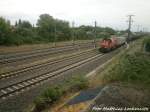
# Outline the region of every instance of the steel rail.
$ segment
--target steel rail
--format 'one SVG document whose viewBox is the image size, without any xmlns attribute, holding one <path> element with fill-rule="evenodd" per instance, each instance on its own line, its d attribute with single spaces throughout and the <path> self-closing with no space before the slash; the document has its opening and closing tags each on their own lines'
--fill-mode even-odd
<svg viewBox="0 0 150 112">
<path fill-rule="evenodd" d="M 39 54 L 40 53 L 36 54 L 36 53 L 31 55 L 19 56 L 21 57 L 17 56 L 19 57 L 7 58 L 0 60 L 0 64 L 6 64 L 19 61 L 22 60 L 35 58 L 44 56 L 52 54 L 61 53 L 65 51 L 69 51 L 77 49 L 79 47 L 68 47 L 70 48 L 65 48 L 56 50 L 52 50 L 51 52 L 51 50 L 48 52 L 42 52 Z M 90 44 L 89 46 L 85 45 L 81 45 L 80 48 L 90 47 Z"/>
<path fill-rule="evenodd" d="M 62 57 L 62 58 L 51 60 L 48 61 L 43 63 L 38 64 L 31 66 L 25 67 L 17 70 L 11 71 L 4 73 L 0 74 L 0 78 L 1 80 L 4 79 L 17 76 L 22 74 L 19 73 L 27 72 L 27 71 L 36 69 L 50 65 L 54 65 L 53 64 L 61 62 L 67 59 L 71 59 L 84 55 L 82 54 L 86 54 L 86 55 L 93 52 L 95 50 L 93 49 L 91 50 L 86 51 L 71 55 Z"/>
<path fill-rule="evenodd" d="M 91 57 L 78 62 L 75 62 L 71 64 L 69 64 L 61 68 L 54 70 L 53 71 L 42 74 L 39 75 L 25 80 L 12 84 L 2 88 L 0 88 L 0 98 L 2 99 L 6 99 L 6 97 L 13 95 L 15 95 L 12 93 L 17 93 L 22 91 L 27 88 L 29 89 L 29 88 L 41 83 L 46 81 L 54 77 L 61 75 L 61 73 L 65 72 L 72 69 L 89 62 L 90 61 L 91 61 L 99 57 L 101 57 L 105 55 L 103 54 L 99 54 Z"/>
</svg>

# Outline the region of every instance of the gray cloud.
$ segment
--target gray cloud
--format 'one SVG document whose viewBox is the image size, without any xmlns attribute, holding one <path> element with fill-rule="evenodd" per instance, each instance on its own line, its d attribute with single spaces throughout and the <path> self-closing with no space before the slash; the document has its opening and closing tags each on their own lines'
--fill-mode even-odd
<svg viewBox="0 0 150 112">
<path fill-rule="evenodd" d="M 99 25 L 104 26 L 110 26 L 114 28 L 121 29 L 126 29 L 127 25 L 126 21 L 127 19 L 126 15 L 130 14 L 134 14 L 135 16 L 134 18 L 133 29 L 136 30 L 138 24 L 148 28 L 150 29 L 150 21 L 149 23 L 150 17 L 150 10 L 149 3 L 150 5 L 150 0 L 1 0 L 0 3 L 0 16 L 3 16 L 11 20 L 12 24 L 13 23 L 20 18 L 26 20 L 28 20 L 34 24 L 35 24 L 37 20 L 39 15 L 43 13 L 47 13 L 55 17 L 56 18 L 67 20 L 71 22 L 71 21 L 75 21 L 77 26 L 78 25 L 84 24 L 89 25 L 93 25 L 93 24 L 95 20 L 97 21 Z"/>
</svg>

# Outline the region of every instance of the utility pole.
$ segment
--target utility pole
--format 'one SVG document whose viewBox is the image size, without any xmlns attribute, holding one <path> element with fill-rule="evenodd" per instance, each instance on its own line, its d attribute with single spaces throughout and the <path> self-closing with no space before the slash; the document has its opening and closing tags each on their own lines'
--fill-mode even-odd
<svg viewBox="0 0 150 112">
<path fill-rule="evenodd" d="M 97 22 L 95 20 L 94 25 L 94 30 L 95 28 L 94 33 L 94 48 L 96 48 L 96 43 L 97 33 L 96 35 L 97 31 L 96 33 Z"/>
<path fill-rule="evenodd" d="M 74 32 L 74 28 L 75 22 L 73 20 L 72 25 L 72 43 L 74 46 L 74 39 L 75 41 Z"/>
<path fill-rule="evenodd" d="M 137 25 L 137 32 L 140 32 L 140 25 Z"/>
<path fill-rule="evenodd" d="M 56 47 L 56 24 L 55 22 L 54 31 L 54 47 Z"/>
<path fill-rule="evenodd" d="M 127 41 L 131 40 L 130 39 L 131 33 L 131 27 L 133 20 L 132 22 L 132 17 L 135 15 L 128 15 L 129 18 L 128 23 L 128 34 Z"/>
<path fill-rule="evenodd" d="M 146 30 L 146 28 L 143 28 L 143 34 Z"/>
</svg>

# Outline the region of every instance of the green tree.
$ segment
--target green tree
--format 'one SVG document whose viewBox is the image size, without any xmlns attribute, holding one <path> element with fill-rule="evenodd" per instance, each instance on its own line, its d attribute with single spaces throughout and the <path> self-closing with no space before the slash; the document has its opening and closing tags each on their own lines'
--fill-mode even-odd
<svg viewBox="0 0 150 112">
<path fill-rule="evenodd" d="M 21 21 L 18 25 L 18 27 L 23 28 L 32 28 L 32 26 L 30 22 L 28 21 Z"/>
<path fill-rule="evenodd" d="M 71 30 L 69 26 L 69 23 L 68 22 L 56 19 L 55 19 L 56 33 L 57 37 L 57 41 L 59 41 L 70 40 L 71 38 Z"/>
<path fill-rule="evenodd" d="M 74 29 L 75 33 L 75 38 L 78 39 L 90 39 L 94 38 L 94 27 L 91 26 L 87 26 L 83 25 L 78 27 L 77 27 Z"/>
<path fill-rule="evenodd" d="M 0 45 L 5 44 L 7 41 L 9 36 L 10 30 L 10 22 L 5 20 L 4 18 L 0 17 Z"/>
<path fill-rule="evenodd" d="M 110 35 L 114 35 L 115 34 L 115 30 L 111 29 L 113 28 L 106 27 L 105 29 L 104 27 L 105 32 L 109 33 Z"/>
<path fill-rule="evenodd" d="M 37 22 L 38 32 L 39 35 L 43 38 L 44 38 L 49 41 L 53 41 L 54 35 L 55 22 L 52 16 L 51 16 L 47 14 L 44 14 L 40 15 L 40 16 Z"/>
<path fill-rule="evenodd" d="M 17 20 L 14 27 L 15 27 L 14 32 L 12 32 L 12 35 L 14 39 L 15 37 L 13 44 L 20 45 L 21 44 L 25 44 L 36 43 L 38 41 L 37 34 L 29 21 L 24 21 L 20 19 L 19 19 L 18 23 Z"/>
<path fill-rule="evenodd" d="M 55 19 L 51 16 L 47 14 L 43 14 L 41 15 L 40 16 L 40 17 L 37 22 L 38 32 L 40 36 L 48 41 L 52 41 L 57 40 L 57 41 L 68 40 L 70 39 L 70 30 L 69 23 L 65 21 L 57 19 Z"/>
<path fill-rule="evenodd" d="M 16 32 L 18 35 L 26 37 L 27 36 L 31 36 L 31 39 L 33 35 L 32 34 L 32 26 L 30 22 L 28 21 L 21 21 L 20 18 L 18 24 L 17 21 L 15 25 L 16 29 Z"/>
</svg>

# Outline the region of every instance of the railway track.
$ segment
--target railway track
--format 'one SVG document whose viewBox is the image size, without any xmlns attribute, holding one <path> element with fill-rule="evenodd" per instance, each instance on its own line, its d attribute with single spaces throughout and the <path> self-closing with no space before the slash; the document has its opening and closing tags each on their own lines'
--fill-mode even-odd
<svg viewBox="0 0 150 112">
<path fill-rule="evenodd" d="M 93 44 L 91 41 L 89 45 L 89 43 L 85 43 L 80 45 L 69 46 L 60 48 L 56 48 L 48 49 L 42 51 L 29 53 L 17 54 L 12 56 L 8 56 L 1 58 L 0 59 L 0 65 L 3 65 L 15 62 L 18 62 L 19 60 L 19 62 L 23 60 L 24 62 L 24 60 L 28 60 L 35 59 L 35 58 L 49 56 L 49 55 L 61 53 L 67 51 L 71 51 L 79 48 L 80 46 L 80 49 L 85 48 L 92 47 L 93 45 Z"/>
<path fill-rule="evenodd" d="M 38 69 L 51 65 L 61 62 L 63 62 L 63 61 L 79 57 L 85 54 L 88 55 L 89 53 L 87 52 L 91 52 L 95 50 L 94 49 L 86 51 L 71 55 L 62 57 L 58 59 L 57 58 L 52 60 L 50 60 L 46 62 L 38 64 L 37 64 L 30 66 L 25 67 L 17 70 L 7 72 L 0 74 L 0 80 L 2 80 L 8 78 L 14 77 L 20 75 L 24 75 L 22 73 L 29 71 L 31 71 L 35 69 Z"/>
<path fill-rule="evenodd" d="M 63 57 L 59 59 L 57 57 L 55 62 L 55 59 L 50 61 L 49 62 L 50 62 L 49 65 L 47 61 L 47 65 L 46 63 L 41 63 L 42 66 L 37 67 L 35 66 L 32 67 L 31 65 L 30 69 L 27 69 L 23 68 L 14 72 L 13 71 L 9 73 L 14 73 L 10 75 L 6 78 L 6 77 L 0 80 L 0 88 L 5 87 L 7 85 L 13 84 L 14 83 L 28 78 L 32 78 L 33 76 L 37 76 L 43 73 L 47 73 L 48 71 L 50 72 L 54 70 L 58 69 L 66 65 L 68 65 L 74 62 L 77 62 L 84 59 L 89 57 L 93 55 L 95 55 L 96 52 L 94 51 L 96 50 L 90 51 L 91 50 L 87 51 L 86 52 L 81 54 L 80 53 L 73 55 L 75 56 L 69 55 L 67 56 L 63 58 Z M 23 71 L 25 72 L 20 72 Z"/>
<path fill-rule="evenodd" d="M 28 54 L 32 54 L 41 52 L 51 50 L 49 49 L 54 49 L 67 47 L 77 45 L 81 45 L 91 43 L 93 43 L 93 41 L 88 42 L 77 43 L 71 44 L 73 43 L 70 44 L 62 45 L 54 47 L 40 48 L 38 48 L 34 50 L 30 50 L 20 51 L 12 52 L 4 53 L 0 53 L 0 60 L 6 58 L 19 56 Z"/>
<path fill-rule="evenodd" d="M 93 44 L 93 42 L 85 42 L 87 43 L 76 44 L 72 45 L 71 43 L 71 45 L 67 45 L 63 46 L 55 47 L 44 48 L 38 49 L 31 51 L 22 51 L 18 52 L 8 53 L 0 54 L 0 61 L 6 59 L 20 57 L 24 56 L 23 57 L 26 55 L 32 55 L 37 54 L 41 53 L 39 54 L 46 52 L 58 50 L 61 49 L 59 50 L 67 48 L 71 48 L 84 45 Z"/>
<path fill-rule="evenodd" d="M 67 47 L 72 46 L 74 45 L 70 44 L 67 44 L 69 45 L 60 46 L 52 47 L 42 48 L 38 48 L 34 50 L 30 50 L 20 51 L 13 52 L 3 53 L 0 54 L 0 59 L 6 58 L 13 57 L 20 55 L 28 54 L 32 54 L 45 51 L 51 49 L 61 48 L 69 46 Z"/>
<path fill-rule="evenodd" d="M 5 99 L 10 96 L 16 95 L 16 93 L 19 93 L 36 86 L 49 80 L 50 79 L 58 76 L 62 73 L 72 69 L 86 63 L 91 60 L 100 56 L 104 56 L 102 54 L 98 54 L 92 55 L 88 57 L 85 58 L 86 55 L 87 57 L 88 53 L 82 53 L 84 54 L 80 54 L 81 57 L 85 57 L 82 59 L 79 59 L 77 62 L 75 61 L 72 62 L 58 68 L 47 72 L 45 73 L 40 74 L 23 80 L 10 84 L 4 87 L 1 87 L 0 90 L 0 99 Z M 70 60 L 74 59 L 76 57 L 74 56 L 70 57 Z M 59 64 L 59 61 L 63 61 L 61 60 L 57 61 L 52 62 L 55 63 L 55 62 Z M 69 60 L 68 58 L 66 59 L 62 59 L 67 61 Z M 39 65 L 37 68 L 40 67 Z M 32 69 L 31 67 L 30 71 Z M 45 66 L 47 66 L 46 64 Z M 89 53 L 90 54 L 90 51 Z M 15 73 L 14 74 L 15 76 Z"/>
</svg>

